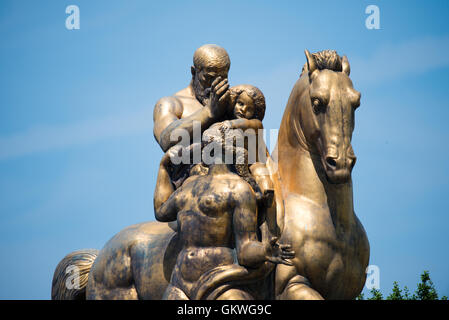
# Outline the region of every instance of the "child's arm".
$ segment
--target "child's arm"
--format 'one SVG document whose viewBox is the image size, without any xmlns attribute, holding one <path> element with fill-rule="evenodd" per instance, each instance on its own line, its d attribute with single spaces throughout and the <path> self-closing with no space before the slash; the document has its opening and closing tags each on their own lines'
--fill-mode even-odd
<svg viewBox="0 0 449 320">
<path fill-rule="evenodd" d="M 263 125 L 261 121 L 257 119 L 247 119 L 241 118 L 239 119 L 227 120 L 220 123 L 220 129 L 224 132 L 234 129 L 238 129 L 245 130 L 250 129 L 254 130 L 256 136 L 257 142 L 256 157 L 256 161 L 259 162 L 266 163 L 267 159 L 269 156 L 268 150 L 263 139 L 263 136 L 259 138 L 259 130 L 263 130 Z"/>
<path fill-rule="evenodd" d="M 241 118 L 239 119 L 229 120 L 224 122 L 222 125 L 227 126 L 231 129 L 240 129 L 244 130 L 248 129 L 252 129 L 257 131 L 259 129 L 263 129 L 263 126 L 261 121 L 257 119 L 247 119 Z"/>
</svg>

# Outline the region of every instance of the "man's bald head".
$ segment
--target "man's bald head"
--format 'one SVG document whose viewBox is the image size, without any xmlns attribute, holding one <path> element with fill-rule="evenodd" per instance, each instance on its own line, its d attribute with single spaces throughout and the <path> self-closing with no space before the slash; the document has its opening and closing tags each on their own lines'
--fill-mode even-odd
<svg viewBox="0 0 449 320">
<path fill-rule="evenodd" d="M 211 86 L 214 80 L 220 77 L 223 79 L 227 79 L 230 66 L 230 61 L 229 56 L 225 49 L 217 45 L 211 44 L 206 44 L 197 49 L 194 54 L 193 61 L 193 66 L 191 67 L 192 79 L 192 86 L 196 97 L 203 105 L 207 104 L 210 96 Z"/>
<path fill-rule="evenodd" d="M 229 71 L 230 65 L 230 59 L 228 54 L 225 49 L 217 45 L 213 44 L 206 44 L 197 49 L 194 54 L 193 59 L 193 64 L 196 69 L 201 69 L 205 68 L 210 69 L 217 69 Z"/>
</svg>

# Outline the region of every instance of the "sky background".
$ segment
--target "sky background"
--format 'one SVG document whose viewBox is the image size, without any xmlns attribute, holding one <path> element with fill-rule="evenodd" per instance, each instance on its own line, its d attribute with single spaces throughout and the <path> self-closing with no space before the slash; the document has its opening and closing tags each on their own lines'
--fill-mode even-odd
<svg viewBox="0 0 449 320">
<path fill-rule="evenodd" d="M 230 84 L 251 83 L 265 93 L 267 109 L 264 125 L 266 129 L 278 129 L 287 99 L 305 61 L 304 50 L 334 49 L 349 57 L 354 87 L 362 93 L 361 107 L 357 110 L 353 144 L 358 160 L 353 172 L 355 210 L 367 232 L 371 247 L 370 264 L 380 267 L 380 290 L 385 294 L 391 292 L 393 280 L 414 290 L 422 270 L 428 270 L 440 296 L 449 294 L 449 212 L 448 208 L 449 190 L 449 99 L 449 2 L 445 1 L 160 1 L 45 1 L 1 0 L 0 8 L 0 299 L 49 299 L 54 268 L 67 253 L 82 248 L 101 248 L 113 235 L 129 225 L 154 219 L 153 196 L 158 166 L 162 153 L 153 136 L 152 114 L 154 105 L 159 98 L 172 94 L 189 84 L 193 52 L 204 43 L 215 43 L 227 49 L 231 59 Z M 372 3 L 380 8 L 380 30 L 367 30 L 365 8 Z M 65 8 L 73 4 L 80 8 L 80 30 L 67 30 Z"/>
</svg>

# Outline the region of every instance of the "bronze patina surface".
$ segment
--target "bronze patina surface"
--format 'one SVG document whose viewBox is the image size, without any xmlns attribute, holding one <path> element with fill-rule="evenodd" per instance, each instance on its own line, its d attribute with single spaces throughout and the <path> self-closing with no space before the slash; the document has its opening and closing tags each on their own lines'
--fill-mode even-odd
<svg viewBox="0 0 449 320">
<path fill-rule="evenodd" d="M 270 167 L 277 167 L 274 179 L 276 191 L 284 203 L 284 210 L 279 223 L 281 227 L 281 241 L 291 243 L 296 254 L 292 267 L 278 266 L 276 270 L 276 296 L 280 299 L 353 299 L 363 290 L 366 276 L 365 271 L 369 261 L 369 243 L 363 227 L 354 212 L 351 172 L 356 160 L 351 144 L 355 110 L 360 105 L 360 93 L 355 90 L 349 77 L 350 67 L 346 57 L 340 58 L 335 51 L 324 51 L 313 54 L 306 51 L 307 62 L 300 78 L 294 86 L 288 101 L 280 127 L 277 145 L 273 154 L 273 159 L 278 159 L 278 163 L 269 162 Z"/>
<path fill-rule="evenodd" d="M 295 257 L 289 245 L 279 245 L 274 237 L 268 242 L 260 241 L 258 235 L 258 210 L 257 197 L 250 184 L 240 174 L 248 170 L 236 170 L 234 165 L 224 164 L 224 153 L 209 166 L 206 174 L 192 175 L 158 207 L 154 210 L 158 221 L 177 221 L 177 231 L 182 248 L 173 271 L 170 283 L 164 294 L 164 299 L 200 299 L 206 297 L 206 292 L 220 291 L 212 295 L 219 299 L 251 299 L 251 294 L 241 285 L 256 280 L 262 280 L 272 270 L 273 264 L 282 263 L 288 265 L 293 265 L 287 260 Z"/>
<path fill-rule="evenodd" d="M 217 45 L 204 45 L 195 51 L 191 69 L 192 79 L 188 87 L 171 96 L 160 99 L 154 107 L 154 136 L 165 153 L 160 163 L 154 198 L 155 217 L 158 221 L 138 224 L 126 228 L 113 237 L 101 251 L 81 250 L 66 256 L 56 268 L 52 289 L 52 299 L 354 299 L 364 286 L 369 258 L 369 243 L 363 227 L 354 212 L 351 174 L 356 158 L 351 145 L 355 111 L 360 103 L 360 93 L 355 90 L 349 77 L 350 71 L 348 59 L 330 50 L 310 53 L 306 50 L 306 62 L 300 77 L 294 86 L 284 112 L 275 149 L 270 158 L 264 144 L 258 143 L 257 149 L 269 157 L 251 159 L 249 134 L 243 146 L 235 145 L 235 140 L 250 128 L 257 137 L 265 112 L 265 100 L 259 89 L 248 85 L 229 87 L 227 76 L 231 62 L 226 51 Z M 77 288 L 64 285 L 71 275 L 66 272 L 66 266 L 79 266 L 83 273 L 82 285 Z M 171 160 L 186 153 L 191 162 L 178 164 Z M 199 125 L 201 142 L 194 139 L 195 125 Z M 200 161 L 193 161 L 195 150 L 199 150 Z M 232 163 L 226 163 L 226 151 L 231 153 Z M 186 143 L 181 138 L 186 133 L 191 139 Z M 206 150 L 211 161 L 206 161 Z"/>
</svg>

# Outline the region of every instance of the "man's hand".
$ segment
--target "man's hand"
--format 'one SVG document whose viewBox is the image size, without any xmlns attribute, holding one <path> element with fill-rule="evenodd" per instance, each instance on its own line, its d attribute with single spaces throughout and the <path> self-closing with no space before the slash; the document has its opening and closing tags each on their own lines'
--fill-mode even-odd
<svg viewBox="0 0 449 320">
<path fill-rule="evenodd" d="M 184 148 L 181 144 L 177 144 L 169 149 L 164 155 L 161 161 L 161 164 L 168 169 L 169 168 L 173 166 L 173 159 L 175 159 L 175 157 L 179 158 L 182 156 L 183 148 Z"/>
<path fill-rule="evenodd" d="M 183 160 L 183 155 L 188 155 L 188 160 L 193 160 L 195 151 L 201 155 L 202 145 L 201 143 L 194 143 L 185 147 L 180 144 L 178 144 L 170 148 L 164 155 L 161 161 L 162 165 L 169 169 L 178 164 L 179 161 L 173 161 L 179 159 Z M 183 164 L 191 164 L 190 162 Z"/>
<path fill-rule="evenodd" d="M 291 245 L 285 245 L 277 243 L 278 237 L 272 237 L 266 248 L 267 252 L 266 259 L 271 262 L 277 264 L 282 264 L 286 265 L 291 266 L 294 264 L 289 260 L 295 258 L 295 252 L 291 250 Z"/>
<path fill-rule="evenodd" d="M 222 117 L 226 110 L 227 105 L 229 101 L 229 85 L 227 79 L 223 79 L 219 76 L 212 82 L 211 89 L 210 98 L 208 106 L 210 110 L 212 117 L 217 120 Z"/>
</svg>

